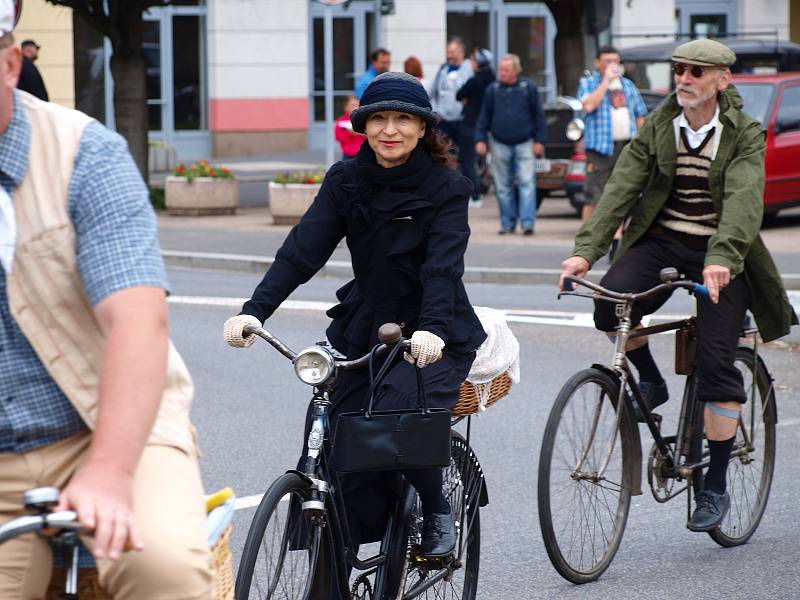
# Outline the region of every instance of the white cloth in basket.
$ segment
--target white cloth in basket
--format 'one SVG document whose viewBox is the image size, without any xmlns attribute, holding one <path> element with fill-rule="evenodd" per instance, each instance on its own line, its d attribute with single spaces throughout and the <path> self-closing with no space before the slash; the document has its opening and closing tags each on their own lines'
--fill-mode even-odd
<svg viewBox="0 0 800 600">
<path fill-rule="evenodd" d="M 484 411 L 489 398 L 492 380 L 507 371 L 514 385 L 520 381 L 519 354 L 519 343 L 507 324 L 505 318 L 504 313 L 487 307 L 474 307 L 475 312 L 479 319 L 487 335 L 486 339 L 477 350 L 476 356 L 466 380 L 473 385 L 479 401 L 479 411 Z"/>
</svg>

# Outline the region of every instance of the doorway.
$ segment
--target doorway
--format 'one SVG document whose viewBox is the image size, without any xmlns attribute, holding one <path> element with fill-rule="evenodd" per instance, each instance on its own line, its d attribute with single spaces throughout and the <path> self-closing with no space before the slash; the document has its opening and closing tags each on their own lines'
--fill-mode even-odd
<svg viewBox="0 0 800 600">
<path fill-rule="evenodd" d="M 209 157 L 211 153 L 211 141 L 208 126 L 208 103 L 206 29 L 206 6 L 169 6 L 149 9 L 145 14 L 143 26 L 143 50 L 146 63 L 146 75 L 149 140 L 162 141 L 175 147 L 179 160 L 190 160 Z M 111 43 L 106 39 L 106 125 L 114 128 L 113 81 L 110 72 Z"/>
<path fill-rule="evenodd" d="M 342 114 L 347 96 L 351 95 L 357 79 L 369 66 L 369 54 L 373 50 L 376 41 L 374 8 L 373 4 L 361 5 L 353 3 L 346 10 L 337 6 L 333 8 L 333 95 L 334 101 L 333 114 L 335 119 Z M 309 38 L 311 62 L 309 87 L 311 91 L 309 146 L 313 148 L 324 148 L 327 136 L 334 136 L 333 131 L 328 131 L 325 122 L 325 96 L 324 53 L 325 43 L 324 20 L 324 7 L 313 2 L 310 11 L 310 34 Z"/>
<path fill-rule="evenodd" d="M 545 5 L 537 2 L 504 2 L 500 0 L 447 0 L 447 38 L 457 35 L 464 39 L 468 52 L 476 46 L 486 47 L 494 53 L 497 61 L 506 53 L 518 54 L 523 70 L 521 74 L 536 82 L 542 101 L 556 96 L 554 42 L 556 31 L 554 19 Z"/>
</svg>

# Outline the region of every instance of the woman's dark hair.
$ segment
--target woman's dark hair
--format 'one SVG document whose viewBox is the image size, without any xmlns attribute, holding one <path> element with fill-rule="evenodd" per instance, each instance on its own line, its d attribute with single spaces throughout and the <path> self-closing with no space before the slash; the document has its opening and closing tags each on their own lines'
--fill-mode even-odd
<svg viewBox="0 0 800 600">
<path fill-rule="evenodd" d="M 456 164 L 451 153 L 452 145 L 449 139 L 445 137 L 441 131 L 428 126 L 424 135 L 421 140 L 421 144 L 430 154 L 434 163 L 450 168 L 455 168 Z"/>
<path fill-rule="evenodd" d="M 422 66 L 420 60 L 414 56 L 410 56 L 405 60 L 404 65 L 404 72 L 418 78 L 422 78 L 423 76 Z"/>
</svg>

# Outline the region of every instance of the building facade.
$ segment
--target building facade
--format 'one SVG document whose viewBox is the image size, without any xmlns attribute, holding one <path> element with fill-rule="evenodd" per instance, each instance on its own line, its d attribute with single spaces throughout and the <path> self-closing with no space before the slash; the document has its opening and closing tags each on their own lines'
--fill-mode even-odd
<svg viewBox="0 0 800 600">
<path fill-rule="evenodd" d="M 258 155 L 324 145 L 330 133 L 325 120 L 325 12 L 331 10 L 334 116 L 338 115 L 358 76 L 367 68 L 369 52 L 380 45 L 392 51 L 392 70 L 402 70 L 403 60 L 412 55 L 421 60 L 425 77 L 432 79 L 445 57 L 446 40 L 455 34 L 463 37 L 467 47 L 486 46 L 498 56 L 512 51 L 520 56 L 525 74 L 537 83 L 545 99 L 556 94 L 554 43 L 557 27 L 544 1 L 529 0 L 353 0 L 329 8 L 321 0 L 173 0 L 169 6 L 150 9 L 146 15 L 144 53 L 146 59 L 150 138 L 176 146 L 180 159 Z M 18 41 L 30 37 L 42 45 L 39 67 L 54 101 L 78 108 L 114 127 L 113 80 L 110 74 L 111 44 L 69 10 L 48 4 L 43 0 L 26 0 L 16 34 Z M 611 29 L 587 40 L 587 67 L 596 44 L 610 40 L 622 47 L 655 40 L 647 35 L 683 32 L 758 31 L 787 40 L 800 33 L 798 0 L 615 0 Z"/>
</svg>

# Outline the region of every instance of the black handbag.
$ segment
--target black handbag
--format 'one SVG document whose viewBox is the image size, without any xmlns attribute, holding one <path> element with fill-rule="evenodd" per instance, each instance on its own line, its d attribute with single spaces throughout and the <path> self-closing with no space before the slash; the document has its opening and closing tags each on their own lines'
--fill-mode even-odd
<svg viewBox="0 0 800 600">
<path fill-rule="evenodd" d="M 416 369 L 418 406 L 411 409 L 374 411 L 373 406 L 377 387 L 393 363 L 402 345 L 398 343 L 391 351 L 376 377 L 372 378 L 374 349 L 371 354 L 369 364 L 370 376 L 369 401 L 365 410 L 341 414 L 338 418 L 329 463 L 333 470 L 347 473 L 401 470 L 443 467 L 450 464 L 450 440 L 451 410 L 427 407 L 421 370 Z"/>
</svg>

